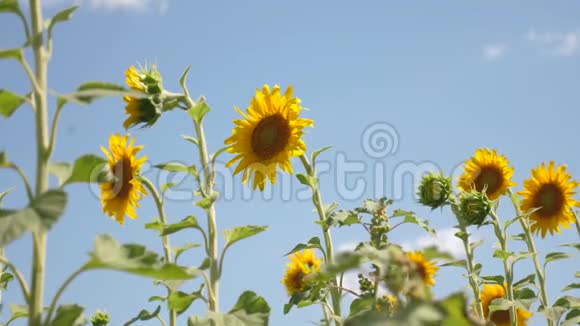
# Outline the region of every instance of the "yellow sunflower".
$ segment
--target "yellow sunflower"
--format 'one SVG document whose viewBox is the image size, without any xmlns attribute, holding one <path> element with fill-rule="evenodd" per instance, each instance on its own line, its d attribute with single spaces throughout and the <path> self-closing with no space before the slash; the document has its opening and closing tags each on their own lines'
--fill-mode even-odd
<svg viewBox="0 0 580 326">
<path fill-rule="evenodd" d="M 554 166 L 554 162 L 550 161 L 548 167 L 543 163 L 531 171 L 532 177 L 524 181 L 524 191 L 518 193 L 524 198 L 521 204 L 522 211 L 526 212 L 534 208 L 540 208 L 530 215 L 530 220 L 534 222 L 531 226 L 532 232 L 541 233 L 542 238 L 544 238 L 548 230 L 552 236 L 555 230 L 559 235 L 560 231 L 560 227 L 569 228 L 568 223 L 575 223 L 575 217 L 572 211 L 572 206 L 580 206 L 580 203 L 571 197 L 576 193 L 575 189 L 579 184 L 578 182 L 571 180 L 571 175 L 566 172 L 566 166 L 562 165 Z"/>
<path fill-rule="evenodd" d="M 288 87 L 285 93 L 281 95 L 279 86 L 274 86 L 272 90 L 265 84 L 261 92 L 258 88 L 245 114 L 238 107 L 234 108 L 242 115 L 243 119 L 234 121 L 235 125 L 231 136 L 225 140 L 225 144 L 230 145 L 228 152 L 236 154 L 234 158 L 228 162 L 226 166 L 230 166 L 239 161 L 233 174 L 243 171 L 243 184 L 253 177 L 253 188 L 263 190 L 268 177 L 273 185 L 275 183 L 277 167 L 292 174 L 291 158 L 302 154 L 307 150 L 302 138 L 304 128 L 313 125 L 313 120 L 299 118 L 299 114 L 302 109 L 298 98 L 292 96 L 293 92 L 292 86 Z"/>
<path fill-rule="evenodd" d="M 113 176 L 113 181 L 100 184 L 101 192 L 100 197 L 103 208 L 103 212 L 116 219 L 119 224 L 123 224 L 125 215 L 133 219 L 137 217 L 135 211 L 135 207 L 139 207 L 138 202 L 147 193 L 141 182 L 137 178 L 139 171 L 147 157 L 136 158 L 137 153 L 142 149 L 142 146 L 134 146 L 134 137 L 127 146 L 128 135 L 122 136 L 118 135 L 111 135 L 109 139 L 109 151 L 103 147 L 100 147 L 108 159 L 108 166 L 110 171 Z"/>
<path fill-rule="evenodd" d="M 490 200 L 494 200 L 505 193 L 509 187 L 515 186 L 515 183 L 510 180 L 514 171 L 513 167 L 508 166 L 509 162 L 504 155 L 498 155 L 496 150 L 485 149 L 476 149 L 475 155 L 465 162 L 464 168 L 464 172 L 458 183 L 458 187 L 463 191 L 468 191 L 474 188 L 480 192 L 485 191 Z"/>
<path fill-rule="evenodd" d="M 511 323 L 509 314 L 509 310 L 493 311 L 490 316 L 489 306 L 494 299 L 505 298 L 505 291 L 503 286 L 496 284 L 484 284 L 483 289 L 480 294 L 485 319 L 492 321 L 497 326 L 510 326 Z M 518 326 L 527 326 L 526 320 L 533 314 L 525 309 L 516 308 L 517 322 Z"/>
<path fill-rule="evenodd" d="M 428 286 L 432 286 L 435 284 L 434 277 L 435 273 L 438 271 L 439 267 L 436 266 L 434 262 L 427 260 L 421 252 L 416 251 L 412 252 L 407 252 L 407 257 L 417 266 L 417 270 L 422 279 L 423 283 Z"/>
<path fill-rule="evenodd" d="M 137 98 L 130 96 L 124 96 L 123 99 L 127 104 L 125 108 L 125 113 L 130 116 L 124 121 L 123 125 L 125 129 L 129 128 L 140 123 L 145 123 L 146 126 L 149 126 L 156 122 L 160 115 L 159 111 L 149 98 Z M 130 66 L 125 72 L 127 85 L 133 90 L 145 93 L 147 92 L 149 88 L 159 88 L 158 84 L 156 84 L 161 82 L 157 79 L 156 69 L 150 72 L 139 72 L 134 66 Z M 151 84 L 149 87 L 145 83 L 146 81 Z M 151 87 L 152 84 L 155 87 Z"/>
<path fill-rule="evenodd" d="M 319 271 L 322 259 L 317 259 L 314 250 L 310 249 L 307 249 L 302 252 L 297 252 L 292 256 L 289 257 L 291 261 L 287 265 L 288 267 L 282 281 L 290 295 L 304 291 L 306 287 L 305 276 Z"/>
</svg>

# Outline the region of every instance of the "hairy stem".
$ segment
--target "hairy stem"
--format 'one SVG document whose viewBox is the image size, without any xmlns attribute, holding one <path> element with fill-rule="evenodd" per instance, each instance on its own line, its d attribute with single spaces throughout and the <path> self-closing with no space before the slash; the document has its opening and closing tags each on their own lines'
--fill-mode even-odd
<svg viewBox="0 0 580 326">
<path fill-rule="evenodd" d="M 48 137 L 47 126 L 47 72 L 48 60 L 44 46 L 42 37 L 35 37 L 43 34 L 43 27 L 42 6 L 40 0 L 30 0 L 30 10 L 33 40 L 32 45 L 35 62 L 35 75 L 36 87 L 34 87 L 34 100 L 36 132 L 37 156 L 36 194 L 37 196 L 47 190 L 48 186 L 48 155 L 46 155 Z M 42 321 L 44 286 L 47 234 L 43 231 L 38 231 L 33 233 L 33 260 L 31 276 L 32 277 L 31 288 L 31 298 L 29 308 L 29 326 L 40 326 Z"/>
<path fill-rule="evenodd" d="M 499 241 L 501 249 L 502 250 L 507 253 L 508 252 L 507 245 L 507 241 L 506 236 L 502 230 L 500 220 L 496 213 L 494 209 L 490 210 L 490 215 L 493 220 L 494 231 Z M 507 286 L 506 287 L 506 296 L 509 301 L 513 303 L 514 298 L 512 285 L 513 281 L 513 273 L 507 259 L 502 258 Z M 512 305 L 509 310 L 511 325 L 517 326 L 517 317 L 515 307 L 516 306 Z"/>
<path fill-rule="evenodd" d="M 151 181 L 145 177 L 141 177 L 144 184 L 151 193 L 154 199 L 158 212 L 159 217 L 163 225 L 167 225 L 167 220 L 163 204 L 163 201 L 155 187 Z M 169 238 L 167 235 L 162 235 L 162 243 L 164 252 L 165 262 L 168 263 L 172 263 L 172 256 Z M 176 322 L 177 314 L 175 310 L 169 308 L 169 302 L 168 306 L 170 321 L 169 319 L 170 326 L 177 326 Z M 172 294 L 172 290 L 168 287 L 168 297 Z"/>
<path fill-rule="evenodd" d="M 0 256 L 0 263 L 4 264 L 14 275 L 16 278 L 19 284 L 22 291 L 22 293 L 26 303 L 29 303 L 30 297 L 28 286 L 23 276 L 18 269 L 3 256 L 4 252 L 3 253 L 4 249 L 2 247 L 1 252 L 2 250 L 2 256 Z"/>
<path fill-rule="evenodd" d="M 532 234 L 530 227 L 528 216 L 525 216 L 519 219 L 520 223 L 525 234 L 525 241 L 529 252 L 531 253 L 536 275 L 538 279 L 540 291 L 540 305 L 545 309 L 550 307 L 547 291 L 545 275 L 539 260 Z M 508 192 L 517 216 L 522 216 L 522 212 L 520 208 L 519 198 L 508 188 Z M 547 324 L 550 326 L 555 325 L 551 319 L 547 319 Z M 576 223 L 580 234 L 580 228 L 577 221 Z"/>
<path fill-rule="evenodd" d="M 84 266 L 83 266 L 70 275 L 60 287 L 57 291 L 57 292 L 53 298 L 50 305 L 48 309 L 47 316 L 44 325 L 46 326 L 50 325 L 51 319 L 60 297 L 66 288 L 71 284 L 73 280 L 86 270 Z"/>
<path fill-rule="evenodd" d="M 459 228 L 463 232 L 467 235 L 461 238 L 464 248 L 466 254 L 468 275 L 469 275 L 469 282 L 473 292 L 475 304 L 475 307 L 478 317 L 482 320 L 486 319 L 484 317 L 479 285 L 475 273 L 475 268 L 473 252 L 469 243 L 469 239 L 466 227 L 460 223 Z"/>
<path fill-rule="evenodd" d="M 313 193 L 312 196 L 312 201 L 317 211 L 320 220 L 323 224 L 322 229 L 325 242 L 326 254 L 326 263 L 332 264 L 334 260 L 334 253 L 332 240 L 330 231 L 328 227 L 324 225 L 327 219 L 323 206 L 321 196 L 318 185 L 312 188 Z M 335 315 L 341 316 L 341 306 L 340 293 L 337 287 L 336 279 L 332 280 L 331 294 L 333 310 Z M 310 177 L 316 178 L 316 172 L 304 154 L 300 156 L 300 158 L 307 173 Z M 337 320 L 336 325 L 340 324 Z"/>
</svg>

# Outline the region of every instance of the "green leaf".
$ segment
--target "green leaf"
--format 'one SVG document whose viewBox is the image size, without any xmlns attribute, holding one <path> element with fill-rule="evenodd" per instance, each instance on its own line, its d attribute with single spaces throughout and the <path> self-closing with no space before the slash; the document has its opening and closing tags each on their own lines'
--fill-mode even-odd
<svg viewBox="0 0 580 326">
<path fill-rule="evenodd" d="M 164 229 L 165 225 L 161 223 L 161 221 L 157 218 L 156 217 L 153 221 L 145 224 L 145 229 L 148 229 L 157 231 L 161 235 Z"/>
<path fill-rule="evenodd" d="M 167 225 L 163 228 L 163 230 L 160 235 L 163 236 L 169 235 L 184 229 L 191 228 L 195 229 L 199 229 L 201 228 L 197 221 L 196 217 L 191 215 L 183 219 L 179 222 L 173 224 Z"/>
<path fill-rule="evenodd" d="M 415 213 L 410 213 L 412 214 L 405 215 L 404 220 L 405 223 L 411 223 L 415 224 L 420 227 L 426 231 L 430 234 L 434 235 L 436 233 L 434 229 L 429 226 L 429 222 L 418 217 L 413 214 Z"/>
<path fill-rule="evenodd" d="M 10 91 L 4 89 L 0 89 L 0 114 L 6 118 L 8 118 L 25 102 L 25 98 L 22 97 Z M 0 58 L 2 58 L 2 52 L 0 52 Z"/>
<path fill-rule="evenodd" d="M 161 193 L 164 195 L 166 192 L 168 190 L 172 188 L 177 185 L 177 183 L 171 182 L 167 183 L 165 183 L 160 186 Z"/>
<path fill-rule="evenodd" d="M 158 301 L 164 302 L 168 299 L 166 297 L 156 296 L 151 296 L 150 298 L 149 296 L 148 302 L 151 302 Z"/>
<path fill-rule="evenodd" d="M 580 309 L 578 308 L 574 308 L 576 309 L 573 309 L 566 315 L 565 320 L 561 325 L 562 326 L 569 326 L 578 325 L 580 322 Z"/>
<path fill-rule="evenodd" d="M 296 174 L 296 176 L 300 183 L 304 185 L 308 186 L 312 189 L 316 189 L 316 188 L 318 184 L 318 179 L 314 177 L 308 175 L 302 174 Z"/>
<path fill-rule="evenodd" d="M 124 326 L 128 326 L 138 321 L 146 321 L 157 317 L 161 310 L 161 306 L 159 306 L 152 312 L 150 312 L 144 309 L 140 311 L 138 315 L 124 324 L 122 325 Z"/>
<path fill-rule="evenodd" d="M 580 289 L 580 283 L 570 283 L 572 284 L 568 284 L 562 291 L 562 292 L 578 289 Z"/>
<path fill-rule="evenodd" d="M 480 278 L 485 282 L 483 283 L 493 284 L 497 284 L 503 286 L 504 284 L 504 276 L 500 275 L 494 275 L 490 276 L 484 276 Z"/>
<path fill-rule="evenodd" d="M 575 250 L 580 250 L 580 243 L 566 243 L 568 244 L 563 244 L 559 246 L 562 247 L 569 247 L 577 249 Z"/>
<path fill-rule="evenodd" d="M 201 270 L 207 270 L 211 265 L 211 259 L 208 258 L 210 257 L 205 257 L 204 259 L 198 268 Z"/>
<path fill-rule="evenodd" d="M 534 253 L 528 252 L 521 252 L 513 254 L 513 259 L 512 264 L 514 264 L 519 261 L 525 259 L 529 258 L 534 256 Z"/>
<path fill-rule="evenodd" d="M 256 320 L 257 324 L 254 325 L 267 325 L 271 309 L 266 301 L 263 297 L 259 296 L 253 291 L 246 291 L 241 294 L 236 303 L 229 312 L 229 314 L 235 316 L 241 320 L 247 319 L 248 320 Z"/>
<path fill-rule="evenodd" d="M 353 300 L 350 306 L 349 317 L 360 313 L 374 309 L 375 301 L 374 297 L 370 296 L 367 296 L 363 297 L 359 297 Z"/>
<path fill-rule="evenodd" d="M 70 177 L 72 173 L 72 167 L 69 163 L 63 162 L 49 162 L 48 165 L 48 169 L 49 173 L 57 177 L 58 185 L 60 186 L 64 185 L 66 182 Z"/>
<path fill-rule="evenodd" d="M 471 322 L 468 318 L 469 314 L 467 307 L 467 299 L 464 293 L 455 293 L 446 298 L 438 303 L 443 309 L 446 313 L 446 317 L 442 326 L 470 326 L 476 324 Z"/>
<path fill-rule="evenodd" d="M 14 278 L 14 277 L 11 273 L 7 272 L 0 272 L 0 289 L 7 289 L 8 285 Z"/>
<path fill-rule="evenodd" d="M 85 319 L 83 315 L 84 307 L 74 304 L 69 305 L 62 305 L 58 307 L 55 317 L 50 324 L 52 326 L 80 326 L 84 325 Z"/>
<path fill-rule="evenodd" d="M 361 222 L 359 218 L 357 213 L 353 211 L 341 210 L 336 210 L 338 211 L 333 211 L 327 216 L 330 221 L 330 225 L 334 225 L 337 224 L 342 227 L 343 226 L 349 226 L 355 224 L 360 224 Z"/>
<path fill-rule="evenodd" d="M 307 243 L 301 243 L 297 244 L 294 248 L 283 256 L 287 256 L 299 251 L 306 249 L 318 249 L 323 250 L 320 243 L 320 239 L 319 238 L 315 236 L 310 239 Z"/>
<path fill-rule="evenodd" d="M 535 274 L 530 274 L 523 278 L 517 281 L 513 284 L 513 288 L 516 289 L 520 289 L 527 286 L 532 285 L 536 286 L 535 285 L 535 280 L 536 274 L 534 273 Z"/>
<path fill-rule="evenodd" d="M 189 72 L 191 68 L 191 66 L 188 66 L 184 71 L 180 77 L 179 81 L 182 88 L 185 89 L 185 83 Z"/>
<path fill-rule="evenodd" d="M 11 315 L 6 324 L 7 325 L 13 321 L 19 318 L 27 317 L 28 315 L 28 306 L 26 305 L 14 304 L 10 304 L 9 307 L 11 314 Z"/>
<path fill-rule="evenodd" d="M 176 291 L 171 294 L 168 299 L 168 303 L 169 309 L 176 310 L 177 314 L 179 315 L 189 308 L 193 301 L 200 297 L 199 293 L 188 294 L 182 291 Z"/>
<path fill-rule="evenodd" d="M 187 135 L 181 135 L 181 136 L 183 139 L 192 143 L 195 145 L 199 145 L 199 143 L 197 139 L 191 136 Z"/>
<path fill-rule="evenodd" d="M 199 98 L 198 99 L 194 105 L 194 106 L 187 110 L 187 113 L 191 116 L 193 120 L 199 123 L 203 120 L 204 116 L 212 109 L 206 104 L 206 100 L 203 96 Z"/>
<path fill-rule="evenodd" d="M 91 81 L 81 84 L 77 89 L 77 91 L 71 94 L 61 95 L 64 99 L 82 104 L 88 104 L 100 97 L 113 96 L 131 96 L 136 98 L 143 97 L 144 95 L 134 91 L 128 91 L 125 87 L 113 83 L 96 81 Z"/>
<path fill-rule="evenodd" d="M 527 310 L 530 310 L 531 305 L 537 300 L 537 297 L 534 291 L 528 288 L 521 288 L 517 290 L 514 290 L 514 297 L 515 301 L 514 303 L 517 309 L 518 308 L 523 308 Z"/>
<path fill-rule="evenodd" d="M 490 312 L 497 311 L 501 311 L 510 309 L 511 306 L 512 308 L 513 303 L 506 299 L 502 298 L 497 298 L 490 302 L 489 309 Z"/>
<path fill-rule="evenodd" d="M 21 13 L 20 9 L 19 4 L 17 0 L 3 0 L 1 1 L 0 2 L 0 13 L 6 12 L 17 13 Z"/>
<path fill-rule="evenodd" d="M 461 267 L 465 269 L 467 269 L 467 264 L 465 260 L 457 260 L 455 261 L 454 261 L 442 264 L 441 267 Z"/>
<path fill-rule="evenodd" d="M 316 160 L 319 155 L 323 152 L 333 147 L 331 146 L 326 146 L 312 152 L 311 157 L 311 161 L 314 168 L 316 165 Z"/>
<path fill-rule="evenodd" d="M 198 275 L 198 271 L 191 268 L 186 268 L 173 264 L 165 264 L 161 262 L 160 258 L 156 253 L 147 250 L 144 246 L 136 244 L 129 244 L 121 245 L 109 235 L 100 235 L 96 238 L 94 251 L 90 254 L 90 258 L 89 262 L 85 264 L 84 268 L 89 269 L 109 269 L 161 280 L 185 280 L 190 279 Z"/>
<path fill-rule="evenodd" d="M 363 201 L 363 206 L 362 211 L 373 215 L 382 215 L 385 211 L 388 206 L 392 204 L 392 200 L 388 200 L 385 196 L 376 200 L 367 199 Z M 393 217 L 404 212 L 406 217 L 406 215 L 414 215 L 414 212 L 405 212 L 400 210 L 396 210 L 393 214 Z"/>
<path fill-rule="evenodd" d="M 56 15 L 46 21 L 45 24 L 47 26 L 47 30 L 49 37 L 49 39 L 52 35 L 52 30 L 56 24 L 70 20 L 74 11 L 79 7 L 77 6 L 73 6 L 58 12 Z"/>
<path fill-rule="evenodd" d="M 16 48 L 12 49 L 0 49 L 0 59 L 14 59 L 20 61 L 23 57 L 23 53 L 21 48 Z"/>
<path fill-rule="evenodd" d="M 168 163 L 164 163 L 156 165 L 153 167 L 160 169 L 172 172 L 179 172 L 190 173 L 190 167 L 178 162 L 166 162 Z"/>
<path fill-rule="evenodd" d="M 511 236 L 509 236 L 512 240 L 519 241 L 523 241 L 525 242 L 527 237 L 524 232 L 520 234 Z"/>
<path fill-rule="evenodd" d="M 47 231 L 56 223 L 59 217 L 63 214 L 67 200 L 67 194 L 61 190 L 50 190 L 36 197 L 26 208 L 19 210 L 8 210 L 0 209 L 0 248 L 22 236 L 27 231 Z"/>
<path fill-rule="evenodd" d="M 450 261 L 453 260 L 453 256 L 450 254 L 446 252 L 439 250 L 437 246 L 431 246 L 425 248 L 421 250 L 424 256 L 427 260 L 431 260 L 438 259 Z"/>
<path fill-rule="evenodd" d="M 214 194 L 209 197 L 205 197 L 196 202 L 195 205 L 201 208 L 206 210 L 210 208 L 212 204 L 216 201 L 218 197 L 216 192 L 214 192 Z"/>
<path fill-rule="evenodd" d="M 86 154 L 76 159 L 73 165 L 72 171 L 70 176 L 65 184 L 78 183 L 87 183 L 102 182 L 107 181 L 106 179 L 107 171 L 106 167 L 107 161 L 103 158 L 96 155 L 90 154 Z"/>
<path fill-rule="evenodd" d="M 198 243 L 187 242 L 184 245 L 175 247 L 172 248 L 172 252 L 174 252 L 174 260 L 176 263 L 181 254 L 193 248 L 199 247 L 202 245 Z"/>
<path fill-rule="evenodd" d="M 553 261 L 565 259 L 572 258 L 573 256 L 569 254 L 561 252 L 551 252 L 546 255 L 544 263 L 544 269 L 548 263 Z"/>
<path fill-rule="evenodd" d="M 5 196 L 12 190 L 10 188 L 9 190 L 2 192 L 0 192 L 0 209 L 2 206 L 2 201 Z"/>
<path fill-rule="evenodd" d="M 513 256 L 513 252 L 509 252 L 502 250 L 495 250 L 493 254 L 493 257 L 502 259 L 503 261 L 507 261 L 509 258 Z"/>
<path fill-rule="evenodd" d="M 329 279 L 333 279 L 335 276 L 352 269 L 359 267 L 364 258 L 360 253 L 356 252 L 345 252 L 337 254 L 333 263 L 324 265 L 317 277 L 322 280 Z"/>
<path fill-rule="evenodd" d="M 225 247 L 228 247 L 237 242 L 246 238 L 251 237 L 264 231 L 269 227 L 265 226 L 245 225 L 247 226 L 242 226 L 236 227 L 232 229 L 227 229 L 223 230 L 223 236 L 225 240 Z"/>
<path fill-rule="evenodd" d="M 470 248 L 473 250 L 482 245 L 485 241 L 485 240 L 481 239 L 483 240 L 474 241 L 469 243 Z"/>
</svg>

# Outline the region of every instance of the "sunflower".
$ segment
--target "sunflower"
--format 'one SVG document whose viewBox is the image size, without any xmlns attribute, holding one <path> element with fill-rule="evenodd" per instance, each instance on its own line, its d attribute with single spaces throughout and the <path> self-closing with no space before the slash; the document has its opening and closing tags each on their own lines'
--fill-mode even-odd
<svg viewBox="0 0 580 326">
<path fill-rule="evenodd" d="M 111 135 L 109 139 L 109 152 L 104 147 L 100 147 L 108 159 L 108 167 L 114 179 L 110 182 L 105 182 L 100 185 L 101 191 L 100 197 L 103 208 L 103 212 L 116 219 L 119 224 L 123 224 L 125 215 L 133 219 L 137 218 L 134 207 L 138 207 L 138 202 L 147 192 L 141 183 L 137 178 L 139 171 L 147 157 L 136 158 L 137 153 L 142 149 L 142 146 L 134 146 L 134 137 L 127 146 L 128 135 L 122 136 L 118 135 Z"/>
<path fill-rule="evenodd" d="M 263 190 L 268 177 L 273 185 L 276 179 L 277 166 L 287 172 L 292 174 L 291 158 L 302 154 L 307 150 L 302 138 L 304 128 L 313 125 L 313 120 L 299 118 L 299 114 L 302 109 L 298 98 L 292 97 L 293 93 L 292 85 L 288 87 L 284 95 L 280 95 L 280 87 L 276 85 L 271 92 L 268 86 L 264 85 L 261 92 L 258 88 L 245 114 L 238 107 L 234 108 L 242 115 L 243 119 L 234 121 L 236 126 L 233 130 L 231 136 L 225 140 L 225 144 L 230 145 L 228 152 L 236 154 L 234 158 L 228 162 L 226 166 L 230 166 L 239 161 L 233 174 L 243 171 L 243 184 L 253 177 L 253 188 Z"/>
<path fill-rule="evenodd" d="M 127 104 L 125 111 L 129 116 L 123 123 L 124 128 L 126 129 L 143 122 L 146 126 L 151 126 L 160 117 L 160 112 L 154 104 L 149 98 L 138 98 L 130 96 L 124 96 L 123 99 Z M 134 66 L 130 66 L 126 71 L 126 83 L 132 90 L 144 93 L 145 94 L 153 90 L 157 90 L 160 86 L 160 78 L 153 65 L 151 72 L 143 71 L 138 71 Z"/>
<path fill-rule="evenodd" d="M 505 193 L 509 187 L 516 185 L 510 180 L 514 171 L 513 167 L 509 167 L 509 162 L 504 155 L 498 155 L 496 150 L 484 149 L 476 149 L 475 155 L 465 162 L 464 168 L 464 172 L 459 181 L 458 186 L 462 191 L 468 191 L 474 188 L 480 192 L 485 191 L 490 200 L 494 200 Z"/>
<path fill-rule="evenodd" d="M 524 191 L 518 193 L 524 198 L 521 204 L 522 211 L 526 212 L 535 208 L 540 208 L 530 215 L 530 219 L 534 222 L 531 227 L 532 232 L 541 233 L 542 238 L 544 238 L 548 230 L 552 236 L 555 231 L 560 234 L 560 227 L 569 228 L 568 223 L 575 223 L 575 217 L 572 211 L 572 206 L 580 206 L 580 203 L 571 197 L 576 193 L 575 189 L 579 184 L 578 182 L 571 180 L 571 175 L 566 172 L 566 166 L 562 165 L 554 166 L 554 162 L 550 161 L 548 167 L 543 163 L 531 171 L 532 177 L 524 181 Z"/>
<path fill-rule="evenodd" d="M 290 295 L 300 292 L 303 292 L 306 288 L 305 276 L 319 271 L 322 259 L 317 259 L 314 250 L 311 249 L 307 249 L 302 252 L 297 252 L 292 256 L 290 256 L 291 262 L 287 263 L 288 267 L 282 281 Z"/>
<path fill-rule="evenodd" d="M 492 312 L 490 317 L 489 306 L 494 299 L 505 298 L 505 291 L 503 286 L 496 284 L 484 284 L 483 289 L 480 294 L 484 315 L 485 318 L 490 320 L 497 326 L 510 326 L 511 323 L 509 314 L 509 310 L 501 310 Z M 516 308 L 517 322 L 518 326 L 527 326 L 526 320 L 533 314 L 525 309 Z"/>
<path fill-rule="evenodd" d="M 416 265 L 417 271 L 421 278 L 424 284 L 428 286 L 432 286 L 435 284 L 434 277 L 435 274 L 439 268 L 432 262 L 427 260 L 421 252 L 416 251 L 412 252 L 408 252 L 407 255 L 408 259 L 412 261 Z"/>
</svg>

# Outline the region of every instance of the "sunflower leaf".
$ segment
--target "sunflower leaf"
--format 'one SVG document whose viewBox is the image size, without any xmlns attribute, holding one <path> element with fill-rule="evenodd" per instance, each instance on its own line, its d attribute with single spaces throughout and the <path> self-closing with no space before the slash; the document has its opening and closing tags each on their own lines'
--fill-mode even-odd
<svg viewBox="0 0 580 326">
<path fill-rule="evenodd" d="M 506 261 L 512 257 L 513 257 L 513 252 L 510 252 L 498 249 L 494 251 L 493 256 L 495 258 L 499 258 L 503 260 L 504 261 Z"/>
<path fill-rule="evenodd" d="M 513 306 L 513 302 L 503 298 L 497 298 L 490 302 L 489 309 L 490 312 L 507 310 Z"/>
<path fill-rule="evenodd" d="M 563 289 L 562 288 L 562 292 L 573 290 L 580 289 L 580 283 L 573 283 L 569 284 Z"/>
<path fill-rule="evenodd" d="M 48 169 L 49 173 L 53 175 L 57 178 L 57 182 L 59 186 L 62 186 L 70 177 L 72 173 L 72 165 L 66 162 L 49 162 L 48 165 Z"/>
<path fill-rule="evenodd" d="M 567 253 L 561 252 L 551 252 L 546 255 L 544 263 L 544 268 L 546 267 L 549 262 L 551 262 L 564 259 L 572 258 L 573 256 Z"/>
<path fill-rule="evenodd" d="M 168 298 L 168 308 L 176 311 L 177 315 L 179 315 L 185 311 L 196 299 L 200 298 L 201 293 L 195 292 L 191 294 L 186 293 L 182 291 L 177 291 L 172 293 Z"/>
<path fill-rule="evenodd" d="M 569 326 L 578 325 L 580 322 L 580 308 L 577 308 L 573 309 L 566 315 L 565 320 L 561 325 L 562 326 Z"/>
<path fill-rule="evenodd" d="M 50 38 L 52 37 L 52 30 L 57 23 L 64 22 L 68 20 L 72 17 L 73 12 L 77 9 L 78 9 L 78 6 L 72 6 L 70 7 L 60 11 L 57 13 L 51 18 L 46 20 L 45 24 L 47 27 L 47 31 L 49 39 Z"/>
<path fill-rule="evenodd" d="M 0 49 L 0 59 L 14 59 L 20 61 L 23 57 L 23 53 L 21 48 L 16 48 L 12 49 Z M 1 6 L 0 8 L 0 13 L 1 11 Z"/>
<path fill-rule="evenodd" d="M 200 229 L 201 227 L 198 222 L 195 216 L 191 215 L 186 217 L 179 222 L 163 226 L 162 233 L 161 231 L 160 236 L 164 236 L 172 234 L 187 228 Z"/>
<path fill-rule="evenodd" d="M 535 280 L 536 274 L 534 273 L 532 274 L 530 274 L 523 278 L 517 281 L 513 284 L 513 288 L 516 290 L 531 285 L 535 285 Z"/>
<path fill-rule="evenodd" d="M 323 250 L 321 246 L 320 240 L 319 238 L 315 236 L 310 239 L 307 243 L 301 243 L 297 244 L 294 248 L 283 256 L 287 256 L 299 251 L 306 249 L 318 249 L 322 251 Z"/>
<path fill-rule="evenodd" d="M 246 315 L 253 320 L 257 320 L 259 322 L 255 325 L 267 325 L 268 323 L 269 315 L 271 310 L 267 302 L 263 297 L 259 296 L 253 291 L 244 291 L 239 297 L 236 303 L 228 313 L 228 314 L 240 317 Z"/>
<path fill-rule="evenodd" d="M 138 315 L 130 320 L 123 324 L 123 326 L 128 326 L 138 321 L 146 321 L 157 317 L 161 310 L 161 306 L 160 305 L 152 312 L 150 312 L 145 309 L 141 310 Z"/>
<path fill-rule="evenodd" d="M 8 118 L 25 102 L 25 98 L 18 95 L 10 91 L 4 89 L 0 89 L 0 114 L 6 118 Z M 2 56 L 2 52 L 0 52 L 0 59 Z"/>
<path fill-rule="evenodd" d="M 481 278 L 484 283 L 491 284 L 497 284 L 503 286 L 504 282 L 504 276 L 500 275 L 493 275 L 491 276 L 485 276 L 481 277 Z"/>
<path fill-rule="evenodd" d="M 246 238 L 251 237 L 264 231 L 269 227 L 267 226 L 263 226 L 248 225 L 236 227 L 232 229 L 227 229 L 223 230 L 223 236 L 225 240 L 225 246 L 228 247 L 237 242 Z M 225 249 L 224 247 L 224 253 Z"/>
<path fill-rule="evenodd" d="M 318 179 L 315 177 L 310 176 L 305 174 L 296 174 L 296 176 L 300 183 L 304 185 L 308 186 L 312 189 L 316 189 L 316 188 L 318 184 Z"/>
<path fill-rule="evenodd" d="M 576 250 L 580 250 L 580 243 L 566 243 L 568 244 L 563 244 L 559 246 L 562 247 L 566 247 L 575 248 Z"/>
<path fill-rule="evenodd" d="M 73 183 L 95 183 L 108 181 L 108 173 L 106 166 L 107 161 L 103 158 L 93 154 L 86 154 L 76 159 L 73 165 L 70 175 L 62 185 L 67 185 Z"/>
<path fill-rule="evenodd" d="M 156 253 L 147 250 L 144 246 L 136 244 L 129 244 L 121 245 L 109 235 L 98 235 L 95 243 L 95 247 L 92 253 L 90 253 L 90 260 L 84 266 L 85 269 L 103 269 L 114 270 L 156 279 L 159 280 L 185 280 L 193 278 L 198 275 L 198 270 L 191 268 L 187 268 L 172 264 L 165 264 L 161 262 L 160 258 Z"/>
<path fill-rule="evenodd" d="M 71 304 L 67 305 L 63 305 L 59 306 L 56 312 L 54 319 L 50 322 L 49 326 L 80 326 L 84 325 L 85 319 L 83 315 L 84 307 L 80 306 L 76 304 Z"/>
<path fill-rule="evenodd" d="M 26 305 L 15 304 L 11 304 L 10 303 L 9 308 L 11 315 L 6 324 L 7 325 L 13 321 L 19 318 L 27 317 L 28 315 L 28 306 Z"/>
<path fill-rule="evenodd" d="M 207 105 L 206 100 L 202 95 L 200 98 L 198 98 L 194 105 L 186 111 L 190 116 L 196 123 L 201 123 L 201 122 L 206 114 L 212 109 Z"/>
<path fill-rule="evenodd" d="M 196 248 L 201 246 L 201 244 L 197 243 L 188 242 L 183 245 L 175 247 L 172 248 L 172 252 L 174 252 L 174 260 L 176 263 L 181 254 L 191 249 Z"/>
</svg>

